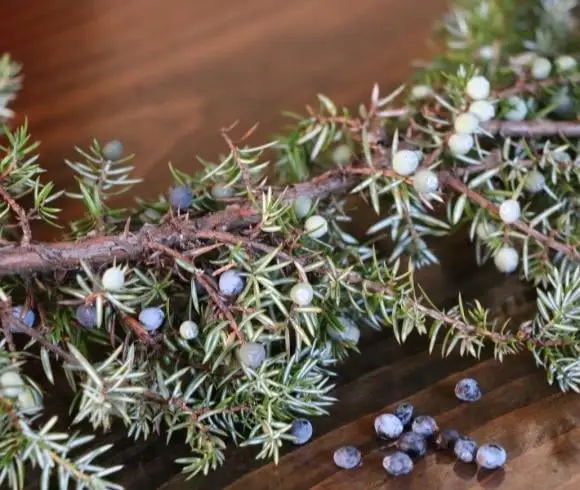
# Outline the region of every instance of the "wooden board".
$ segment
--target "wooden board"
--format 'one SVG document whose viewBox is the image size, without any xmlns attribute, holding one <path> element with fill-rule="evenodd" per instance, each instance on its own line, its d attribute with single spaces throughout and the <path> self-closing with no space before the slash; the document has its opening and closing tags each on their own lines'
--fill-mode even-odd
<svg viewBox="0 0 580 490">
<path fill-rule="evenodd" d="M 168 187 L 167 161 L 184 170 L 193 168 L 196 154 L 210 159 L 223 150 L 218 129 L 238 119 L 246 127 L 259 120 L 261 125 L 255 139 L 263 139 L 279 128 L 282 109 L 300 110 L 321 91 L 342 104 L 352 106 L 366 100 L 375 80 L 386 90 L 404 82 L 414 58 L 430 56 L 424 44 L 433 23 L 443 10 L 445 0 L 243 0 L 206 1 L 202 0 L 53 0 L 49 1 L 3 0 L 0 45 L 25 65 L 25 88 L 16 105 L 21 117 L 28 116 L 33 134 L 42 141 L 41 158 L 57 185 L 68 186 L 72 180 L 62 161 L 73 154 L 72 145 L 87 145 L 92 137 L 122 139 L 129 151 L 137 153 L 137 173 L 146 180 L 134 193 L 150 198 Z M 278 466 L 256 463 L 253 450 L 230 450 L 226 466 L 205 478 L 184 482 L 172 460 L 187 454 L 177 442 L 167 447 L 162 439 L 133 443 L 116 430 L 101 439 L 116 444 L 109 462 L 126 465 L 120 481 L 130 490 L 237 489 L 432 489 L 501 488 L 533 490 L 580 488 L 580 401 L 574 395 L 562 395 L 548 386 L 528 355 L 510 359 L 501 365 L 489 359 L 477 364 L 470 359 L 427 357 L 423 338 L 399 348 L 388 332 L 364 335 L 360 354 L 339 369 L 338 403 L 331 416 L 315 420 L 315 440 L 301 448 L 288 447 Z M 403 399 L 412 400 L 420 411 L 436 416 L 442 426 L 453 426 L 483 441 L 493 439 L 506 445 L 510 459 L 504 472 L 482 474 L 443 455 L 431 455 L 418 463 L 412 476 L 396 480 L 386 478 L 381 466 L 382 453 L 371 430 L 373 416 Z M 460 289 L 469 297 L 482 297 L 500 313 L 529 315 L 533 303 L 512 280 L 505 280 L 488 267 L 474 273 L 473 258 L 462 235 L 447 246 L 440 246 L 442 266 L 422 273 L 422 282 L 440 304 L 448 304 Z M 363 467 L 350 472 L 336 470 L 331 461 L 332 450 L 344 443 L 359 445 L 364 455 Z M 451 393 L 456 380 L 469 374 L 479 379 L 486 396 L 476 405 L 459 404 Z M 47 407 L 62 414 L 66 388 L 47 392 Z M 64 218 L 79 216 L 80 208 L 66 208 Z M 53 236 L 51 230 L 42 230 L 44 239 Z M 27 488 L 39 488 L 35 480 Z"/>
</svg>

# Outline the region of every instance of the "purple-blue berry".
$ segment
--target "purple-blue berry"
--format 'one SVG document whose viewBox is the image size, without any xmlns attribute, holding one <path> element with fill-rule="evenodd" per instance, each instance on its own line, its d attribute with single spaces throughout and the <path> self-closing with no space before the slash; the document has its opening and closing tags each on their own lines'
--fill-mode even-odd
<svg viewBox="0 0 580 490">
<path fill-rule="evenodd" d="M 394 415 L 397 416 L 403 425 L 406 426 L 411 422 L 413 416 L 414 410 L 414 406 L 409 402 L 403 402 L 397 406 L 394 412 Z"/>
<path fill-rule="evenodd" d="M 476 380 L 472 378 L 464 378 L 457 383 L 455 387 L 455 394 L 458 399 L 467 402 L 474 402 L 480 399 L 482 395 L 480 388 Z"/>
<path fill-rule="evenodd" d="M 87 328 L 91 328 L 97 325 L 97 312 L 95 306 L 85 305 L 80 305 L 76 310 L 75 316 L 77 320 L 83 327 Z"/>
<path fill-rule="evenodd" d="M 164 321 L 165 315 L 162 309 L 158 307 L 147 307 L 140 312 L 139 316 L 139 320 L 145 329 L 149 331 L 154 331 L 160 328 Z"/>
<path fill-rule="evenodd" d="M 479 447 L 476 454 L 476 462 L 481 467 L 490 470 L 494 470 L 502 467 L 505 463 L 507 456 L 505 449 L 500 445 L 493 443 L 486 443 Z"/>
<path fill-rule="evenodd" d="M 425 416 L 419 416 L 414 419 L 412 423 L 412 431 L 425 437 L 430 437 L 440 430 L 439 429 L 437 424 L 433 417 L 424 415 Z"/>
<path fill-rule="evenodd" d="M 293 421 L 291 430 L 291 434 L 294 438 L 294 442 L 296 445 L 300 445 L 304 444 L 310 440 L 313 434 L 313 428 L 311 423 L 309 420 L 302 418 L 298 418 Z"/>
<path fill-rule="evenodd" d="M 458 460 L 466 463 L 470 463 L 475 460 L 478 447 L 476 442 L 471 438 L 467 436 L 460 436 L 456 441 L 454 447 L 454 452 Z"/>
<path fill-rule="evenodd" d="M 179 186 L 171 189 L 169 193 L 169 202 L 172 208 L 177 209 L 184 209 L 188 208 L 191 204 L 193 199 L 193 193 L 191 189 L 187 186 Z"/>
<path fill-rule="evenodd" d="M 240 273 L 233 269 L 231 269 L 224 272 L 220 275 L 219 282 L 219 287 L 220 293 L 226 296 L 235 296 L 239 294 L 243 291 L 244 287 L 244 280 Z"/>
<path fill-rule="evenodd" d="M 403 425 L 399 418 L 392 414 L 381 414 L 375 418 L 374 425 L 375 430 L 378 436 L 382 438 L 390 439 L 394 439 L 400 436 L 403 431 Z"/>
<path fill-rule="evenodd" d="M 383 466 L 387 473 L 392 476 L 401 476 L 409 474 L 413 469 L 413 463 L 409 455 L 403 452 L 399 451 L 387 456 L 383 460 Z"/>
<path fill-rule="evenodd" d="M 124 148 L 122 143 L 117 140 L 111 140 L 105 144 L 102 150 L 102 153 L 105 159 L 110 160 L 119 160 L 122 156 L 124 152 Z"/>
<path fill-rule="evenodd" d="M 24 305 L 17 305 L 12 310 L 12 317 L 18 319 L 22 322 L 29 327 L 32 327 L 36 318 L 35 313 L 32 309 L 27 309 L 23 315 Z"/>
<path fill-rule="evenodd" d="M 352 469 L 360 465 L 361 461 L 361 453 L 356 447 L 352 446 L 343 446 L 335 451 L 333 457 L 334 463 L 339 467 L 345 469 Z"/>
<path fill-rule="evenodd" d="M 454 448 L 455 443 L 460 436 L 459 432 L 454 429 L 444 429 L 437 435 L 436 442 L 437 448 L 442 450 L 446 450 Z"/>
<path fill-rule="evenodd" d="M 404 432 L 400 437 L 397 442 L 397 448 L 402 451 L 411 456 L 420 457 L 424 456 L 427 451 L 427 442 L 425 437 L 421 435 L 414 432 Z"/>
</svg>

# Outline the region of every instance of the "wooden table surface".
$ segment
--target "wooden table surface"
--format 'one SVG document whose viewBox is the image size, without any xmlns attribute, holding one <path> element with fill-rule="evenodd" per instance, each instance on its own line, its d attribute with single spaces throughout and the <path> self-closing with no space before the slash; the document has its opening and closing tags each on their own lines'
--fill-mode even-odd
<svg viewBox="0 0 580 490">
<path fill-rule="evenodd" d="M 281 109 L 300 110 L 321 91 L 343 105 L 353 106 L 367 99 L 373 82 L 378 81 L 385 91 L 406 80 L 412 59 L 430 56 L 425 43 L 433 23 L 443 11 L 445 0 L 226 0 L 209 2 L 204 0 L 1 0 L 0 49 L 9 51 L 24 64 L 25 86 L 16 106 L 20 119 L 27 115 L 34 136 L 42 141 L 41 158 L 51 177 L 61 187 L 72 182 L 62 160 L 72 155 L 72 145 L 87 145 L 93 137 L 103 140 L 118 138 L 135 154 L 138 174 L 146 180 L 134 192 L 152 198 L 169 186 L 167 162 L 186 170 L 194 168 L 196 154 L 210 159 L 224 150 L 217 131 L 237 119 L 247 127 L 259 120 L 258 137 L 266 138 L 282 124 Z M 532 490 L 580 488 L 580 399 L 549 387 L 529 356 L 514 357 L 501 364 L 488 358 L 477 364 L 468 359 L 428 357 L 423 338 L 399 348 L 388 332 L 366 334 L 361 343 L 362 355 L 355 356 L 339 369 L 337 396 L 341 399 L 330 417 L 314 420 L 316 438 L 304 447 L 286 449 L 278 466 L 256 463 L 253 450 L 232 449 L 225 467 L 207 477 L 185 483 L 172 459 L 187 454 L 176 442 L 166 448 L 162 439 L 136 443 L 124 440 L 118 430 L 103 438 L 116 444 L 111 463 L 122 461 L 126 467 L 120 481 L 129 489 L 297 489 L 430 489 L 499 488 Z M 510 456 L 505 471 L 483 474 L 470 465 L 457 464 L 446 454 L 433 454 L 417 463 L 413 475 L 395 480 L 387 478 L 380 464 L 383 453 L 373 435 L 372 421 L 377 412 L 388 410 L 403 398 L 414 402 L 419 412 L 433 414 L 444 428 L 452 426 L 482 441 L 494 440 L 504 444 Z M 473 259 L 463 236 L 456 238 L 452 247 L 441 247 L 442 266 L 421 273 L 421 281 L 439 304 L 449 303 L 460 289 L 469 297 L 482 297 L 500 313 L 530 315 L 534 304 L 513 279 L 504 279 L 487 267 L 473 274 Z M 332 451 L 341 444 L 357 444 L 364 454 L 364 466 L 352 471 L 338 471 L 332 464 Z M 452 394 L 455 381 L 468 374 L 478 378 L 486 394 L 477 404 L 459 404 Z M 47 393 L 47 405 L 56 406 L 61 393 Z M 78 216 L 80 209 L 71 206 L 64 211 L 64 219 Z M 50 232 L 40 229 L 40 238 L 50 238 Z"/>
</svg>

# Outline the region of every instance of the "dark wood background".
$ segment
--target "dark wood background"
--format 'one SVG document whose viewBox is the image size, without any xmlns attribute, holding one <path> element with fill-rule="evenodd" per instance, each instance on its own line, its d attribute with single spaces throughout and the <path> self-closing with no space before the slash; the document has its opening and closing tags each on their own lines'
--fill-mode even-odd
<svg viewBox="0 0 580 490">
<path fill-rule="evenodd" d="M 27 115 L 34 137 L 42 141 L 41 158 L 51 177 L 61 187 L 71 182 L 62 160 L 72 155 L 72 145 L 87 145 L 91 139 L 122 139 L 128 151 L 136 153 L 137 173 L 146 180 L 134 192 L 148 198 L 165 191 L 169 183 L 167 162 L 185 170 L 193 169 L 195 154 L 210 159 L 224 150 L 217 131 L 237 119 L 246 127 L 260 121 L 257 137 L 266 138 L 282 124 L 281 109 L 300 110 L 321 91 L 340 104 L 352 106 L 367 100 L 375 80 L 386 90 L 406 80 L 412 59 L 430 56 L 425 43 L 432 25 L 444 9 L 445 0 L 213 0 L 2 0 L 0 46 L 24 64 L 25 87 L 16 105 L 20 120 Z M 287 448 L 278 466 L 255 463 L 253 450 L 231 450 L 225 467 L 205 478 L 184 482 L 172 460 L 185 454 L 179 443 L 166 447 L 162 440 L 133 443 L 116 431 L 104 438 L 116 444 L 111 461 L 127 465 L 120 481 L 130 489 L 309 489 L 428 489 L 501 488 L 534 490 L 580 488 L 580 403 L 575 395 L 563 395 L 548 386 L 528 355 L 510 359 L 502 365 L 488 358 L 477 364 L 468 359 L 428 357 L 422 339 L 399 348 L 388 333 L 366 335 L 360 344 L 364 355 L 356 356 L 340 369 L 337 395 L 341 400 L 331 416 L 314 421 L 316 438 L 304 448 Z M 381 467 L 382 454 L 373 438 L 372 417 L 404 398 L 415 402 L 419 411 L 436 415 L 442 426 L 453 426 L 483 441 L 492 439 L 505 444 L 510 458 L 505 471 L 484 475 L 443 455 L 432 455 L 417 464 L 412 476 L 396 480 L 387 479 Z M 473 257 L 461 235 L 449 246 L 440 246 L 443 266 L 422 272 L 422 282 L 440 304 L 449 303 L 460 289 L 469 297 L 481 297 L 499 313 L 529 317 L 534 302 L 514 279 L 504 279 L 487 267 L 474 273 Z M 456 380 L 468 374 L 478 378 L 486 393 L 480 403 L 460 406 L 451 393 Z M 362 447 L 365 465 L 353 472 L 338 471 L 331 462 L 333 449 L 347 443 Z M 79 208 L 66 208 L 64 218 L 78 216 Z M 59 393 L 47 394 L 49 404 L 57 404 Z"/>
</svg>

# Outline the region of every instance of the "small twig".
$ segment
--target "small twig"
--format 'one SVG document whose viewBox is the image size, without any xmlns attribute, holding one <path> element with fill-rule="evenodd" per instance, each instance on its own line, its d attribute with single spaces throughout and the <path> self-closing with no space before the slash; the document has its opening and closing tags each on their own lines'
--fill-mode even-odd
<svg viewBox="0 0 580 490">
<path fill-rule="evenodd" d="M 24 247 L 28 247 L 30 245 L 32 234 L 28 218 L 25 211 L 12 197 L 4 187 L 0 184 L 0 196 L 13 211 L 17 216 L 22 231 L 21 246 Z"/>
<path fill-rule="evenodd" d="M 555 136 L 580 137 L 580 121 L 561 121 L 541 120 L 519 121 L 511 121 L 493 120 L 483 124 L 483 129 L 493 134 L 498 134 L 505 137 L 530 137 Z"/>
<path fill-rule="evenodd" d="M 574 74 L 568 77 L 568 80 L 558 77 L 548 79 L 541 81 L 535 81 L 527 83 L 518 83 L 512 87 L 499 91 L 495 96 L 498 98 L 505 98 L 523 93 L 534 93 L 541 89 L 547 88 L 569 81 L 574 83 L 580 81 L 580 74 Z"/>
</svg>

